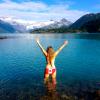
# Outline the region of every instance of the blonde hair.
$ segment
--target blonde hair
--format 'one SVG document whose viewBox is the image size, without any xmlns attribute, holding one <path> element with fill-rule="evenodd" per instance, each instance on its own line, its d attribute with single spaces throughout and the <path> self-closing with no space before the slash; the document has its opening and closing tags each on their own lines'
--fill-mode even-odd
<svg viewBox="0 0 100 100">
<path fill-rule="evenodd" d="M 48 46 L 46 52 L 47 50 L 47 54 L 49 58 L 49 59 L 50 64 L 52 59 L 53 59 L 55 51 L 54 50 L 51 45 L 50 47 L 49 45 L 49 48 Z"/>
</svg>

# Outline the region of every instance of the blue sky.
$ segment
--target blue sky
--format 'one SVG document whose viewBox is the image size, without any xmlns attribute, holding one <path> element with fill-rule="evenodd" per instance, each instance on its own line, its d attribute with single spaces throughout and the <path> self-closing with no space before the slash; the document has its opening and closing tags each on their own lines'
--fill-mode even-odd
<svg viewBox="0 0 100 100">
<path fill-rule="evenodd" d="M 62 18 L 65 18 L 71 21 L 75 21 L 76 20 L 83 15 L 89 13 L 96 13 L 100 12 L 100 0 L 0 0 L 0 14 L 1 18 L 3 16 L 10 16 L 8 17 L 12 16 L 20 19 L 26 20 L 41 21 L 47 21 L 52 19 L 53 20 L 58 20 Z"/>
</svg>

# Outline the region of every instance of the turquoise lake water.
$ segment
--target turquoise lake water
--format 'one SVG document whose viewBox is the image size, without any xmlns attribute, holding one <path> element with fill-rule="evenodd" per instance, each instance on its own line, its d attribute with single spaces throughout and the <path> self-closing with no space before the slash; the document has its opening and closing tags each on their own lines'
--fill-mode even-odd
<svg viewBox="0 0 100 100">
<path fill-rule="evenodd" d="M 39 100 L 39 99 L 48 96 L 45 86 L 43 82 L 44 71 L 46 63 L 45 58 L 36 43 L 34 38 L 39 37 L 41 43 L 46 49 L 50 44 L 56 50 L 60 47 L 64 40 L 68 40 L 69 44 L 60 52 L 56 59 L 55 66 L 56 64 L 57 72 L 57 81 L 56 90 L 55 88 L 56 93 L 64 97 L 64 95 L 73 95 L 78 97 L 78 94 L 89 91 L 87 92 L 92 92 L 96 90 L 100 89 L 100 35 L 94 34 L 91 35 L 87 34 L 82 34 L 84 35 L 78 34 L 77 35 L 71 34 L 52 34 L 46 35 L 48 34 L 42 35 L 37 34 L 39 35 L 33 34 L 35 35 L 28 35 L 28 34 L 23 36 L 18 35 L 14 36 L 10 35 L 11 38 L 3 39 L 0 40 L 0 100 Z"/>
</svg>

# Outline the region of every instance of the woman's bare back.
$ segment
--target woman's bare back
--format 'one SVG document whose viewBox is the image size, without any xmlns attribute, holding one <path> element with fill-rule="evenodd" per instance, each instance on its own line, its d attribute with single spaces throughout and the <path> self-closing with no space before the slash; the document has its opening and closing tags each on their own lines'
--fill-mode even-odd
<svg viewBox="0 0 100 100">
<path fill-rule="evenodd" d="M 47 65 L 51 66 L 49 67 L 54 67 L 55 65 L 55 58 L 57 57 L 53 56 L 51 59 L 47 53 L 46 59 Z"/>
</svg>

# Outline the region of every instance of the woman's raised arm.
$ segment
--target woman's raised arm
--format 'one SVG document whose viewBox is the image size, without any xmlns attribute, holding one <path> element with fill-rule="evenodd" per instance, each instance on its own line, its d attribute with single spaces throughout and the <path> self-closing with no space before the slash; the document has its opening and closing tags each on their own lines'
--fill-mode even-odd
<svg viewBox="0 0 100 100">
<path fill-rule="evenodd" d="M 59 49 L 55 52 L 55 56 L 57 56 L 62 49 L 68 44 L 68 41 L 64 41 L 64 42 Z"/>
<path fill-rule="evenodd" d="M 47 55 L 47 53 L 43 47 L 40 43 L 39 39 L 37 38 L 36 37 L 36 41 L 41 50 L 46 57 Z"/>
</svg>

